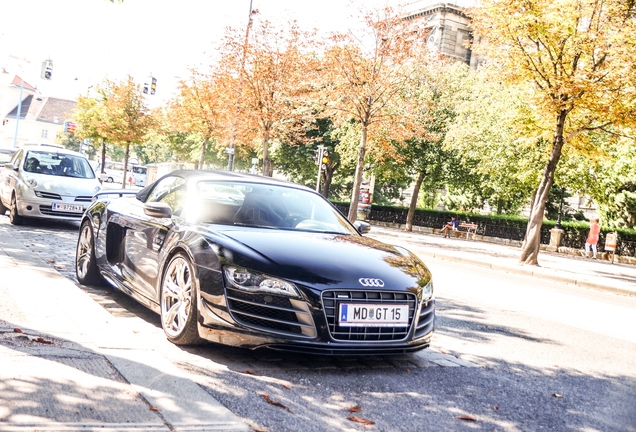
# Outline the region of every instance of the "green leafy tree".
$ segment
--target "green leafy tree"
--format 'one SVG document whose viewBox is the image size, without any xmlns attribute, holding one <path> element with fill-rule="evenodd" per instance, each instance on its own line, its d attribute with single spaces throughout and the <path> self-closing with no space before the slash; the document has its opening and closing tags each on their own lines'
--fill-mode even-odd
<svg viewBox="0 0 636 432">
<path fill-rule="evenodd" d="M 566 0 L 555 2 L 551 0 L 484 0 L 481 6 L 471 11 L 476 44 L 473 49 L 499 69 L 501 79 L 506 82 L 532 84 L 534 89 L 532 101 L 537 122 L 551 143 L 543 172 L 535 196 L 520 259 L 522 263 L 538 265 L 541 228 L 545 207 L 563 149 L 568 146 L 582 148 L 588 143 L 585 132 L 633 122 L 633 112 L 636 98 L 634 58 L 636 54 L 636 16 L 633 1 L 615 0 Z"/>
</svg>

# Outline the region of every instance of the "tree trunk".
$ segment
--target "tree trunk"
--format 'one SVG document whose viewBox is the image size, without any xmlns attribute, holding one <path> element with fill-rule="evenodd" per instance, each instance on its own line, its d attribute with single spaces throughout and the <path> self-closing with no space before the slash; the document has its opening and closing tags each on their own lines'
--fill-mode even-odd
<svg viewBox="0 0 636 432">
<path fill-rule="evenodd" d="M 498 215 L 502 214 L 503 210 L 503 206 L 504 202 L 500 197 L 497 201 L 497 207 L 496 214 Z"/>
<path fill-rule="evenodd" d="M 412 225 L 419 194 L 422 182 L 425 177 L 425 172 L 420 172 L 416 181 L 414 188 L 413 193 L 409 207 L 406 223 L 406 231 L 412 232 Z"/>
<path fill-rule="evenodd" d="M 358 159 L 356 168 L 353 188 L 348 216 L 349 221 L 353 223 L 357 218 L 358 202 L 364 167 L 364 162 L 366 150 L 367 134 L 367 125 L 362 125 L 362 133 L 358 156 Z"/>
<path fill-rule="evenodd" d="M 540 250 L 541 230 L 544 213 L 550 189 L 553 183 L 555 172 L 562 153 L 564 124 L 568 113 L 566 110 L 562 110 L 557 118 L 553 144 L 549 159 L 547 163 L 535 197 L 527 227 L 525 244 L 523 246 L 520 258 L 520 263 L 534 265 L 538 265 L 538 255 Z"/>
<path fill-rule="evenodd" d="M 101 160 L 101 173 L 105 173 L 105 167 L 106 159 L 105 161 L 106 153 L 106 140 L 104 139 L 102 139 L 102 146 L 101 155 L 102 153 Z"/>
<path fill-rule="evenodd" d="M 206 150 L 207 150 L 207 145 L 209 141 L 209 139 L 210 138 L 206 137 L 203 142 L 198 166 L 198 169 L 203 169 L 204 162 Z"/>
<path fill-rule="evenodd" d="M 270 135 L 269 129 L 266 129 L 264 133 L 262 146 L 263 154 L 263 175 L 271 177 L 273 173 L 271 171 L 271 165 L 269 157 L 268 147 Z"/>
<path fill-rule="evenodd" d="M 128 169 L 127 171 L 128 166 L 129 154 L 130 146 L 130 142 L 127 142 L 126 145 L 125 155 L 124 159 L 123 176 L 122 185 L 122 189 L 125 189 L 128 178 Z"/>
</svg>

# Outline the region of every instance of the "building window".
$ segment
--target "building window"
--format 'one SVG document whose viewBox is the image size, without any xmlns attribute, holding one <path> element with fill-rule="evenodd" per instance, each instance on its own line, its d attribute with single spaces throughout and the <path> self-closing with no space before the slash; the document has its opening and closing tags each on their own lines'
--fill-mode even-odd
<svg viewBox="0 0 636 432">
<path fill-rule="evenodd" d="M 42 138 L 47 138 L 48 136 L 48 130 L 44 129 L 43 128 L 41 135 Z"/>
</svg>

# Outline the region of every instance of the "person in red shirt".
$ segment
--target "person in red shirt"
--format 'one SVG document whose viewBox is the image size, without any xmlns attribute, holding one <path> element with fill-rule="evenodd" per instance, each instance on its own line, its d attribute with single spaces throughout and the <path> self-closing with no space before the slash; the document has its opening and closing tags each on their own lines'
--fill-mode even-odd
<svg viewBox="0 0 636 432">
<path fill-rule="evenodd" d="M 592 219 L 590 224 L 590 228 L 587 239 L 585 245 L 586 256 L 590 257 L 588 256 L 591 248 L 593 252 L 593 259 L 596 259 L 597 249 L 597 245 L 599 240 L 600 230 L 600 225 L 598 219 Z"/>
</svg>

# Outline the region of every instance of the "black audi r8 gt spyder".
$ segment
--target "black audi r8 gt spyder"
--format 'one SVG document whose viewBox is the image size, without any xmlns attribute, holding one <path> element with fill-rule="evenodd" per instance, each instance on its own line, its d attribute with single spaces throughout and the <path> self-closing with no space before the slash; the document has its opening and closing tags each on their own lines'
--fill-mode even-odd
<svg viewBox="0 0 636 432">
<path fill-rule="evenodd" d="M 82 217 L 76 253 L 76 274 L 82 284 L 95 285 L 105 281 L 159 314 L 167 339 L 180 346 L 208 341 L 246 348 L 266 348 L 331 355 L 386 354 L 410 352 L 428 347 L 435 325 L 432 277 L 424 263 L 405 248 L 385 244 L 363 236 L 371 227 L 365 222 L 350 223 L 329 201 L 307 187 L 266 177 L 228 172 L 194 171 L 173 171 L 136 193 L 129 191 L 102 191 Z"/>
</svg>

